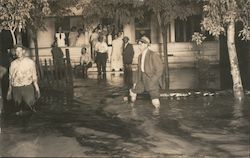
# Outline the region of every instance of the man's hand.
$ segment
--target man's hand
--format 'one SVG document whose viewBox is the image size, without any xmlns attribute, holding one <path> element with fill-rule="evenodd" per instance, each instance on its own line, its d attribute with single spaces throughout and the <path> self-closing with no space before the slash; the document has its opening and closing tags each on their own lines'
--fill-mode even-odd
<svg viewBox="0 0 250 158">
<path fill-rule="evenodd" d="M 39 99 L 41 95 L 40 94 L 40 90 L 38 85 L 36 81 L 34 82 L 33 83 L 35 88 L 36 94 L 36 99 Z"/>
<path fill-rule="evenodd" d="M 11 100 L 12 98 L 11 91 L 10 87 L 7 93 L 7 100 Z"/>
<path fill-rule="evenodd" d="M 37 91 L 36 89 L 36 99 L 39 99 L 41 96 L 39 88 Z"/>
</svg>

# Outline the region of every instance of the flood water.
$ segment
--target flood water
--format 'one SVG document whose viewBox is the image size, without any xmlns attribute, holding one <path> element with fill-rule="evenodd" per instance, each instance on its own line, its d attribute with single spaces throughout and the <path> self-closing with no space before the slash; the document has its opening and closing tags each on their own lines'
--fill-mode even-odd
<svg viewBox="0 0 250 158">
<path fill-rule="evenodd" d="M 156 117 L 152 115 L 153 107 L 149 98 L 147 95 L 139 95 L 135 103 L 131 103 L 127 101 L 127 91 L 123 85 L 122 73 L 108 73 L 106 80 L 98 80 L 95 73 L 89 73 L 89 79 L 74 79 L 74 97 L 69 100 L 64 94 L 59 91 L 43 91 L 43 97 L 38 101 L 37 113 L 30 115 L 25 113 L 23 116 L 9 115 L 1 118 L 0 151 L 0 156 L 5 157 L 96 157 L 104 156 L 105 157 L 220 157 L 249 157 L 250 137 L 250 96 L 247 94 L 245 100 L 238 102 L 234 100 L 231 91 L 226 91 L 223 95 L 203 96 L 194 96 L 171 98 L 162 97 L 160 115 Z M 170 79 L 173 83 L 171 89 L 185 89 L 182 87 L 187 87 L 197 89 L 197 81 L 192 81 L 192 77 L 196 78 L 195 74 L 189 69 L 181 73 L 176 70 L 172 70 L 172 76 Z M 218 80 L 212 79 L 207 85 L 217 89 L 220 84 Z"/>
</svg>

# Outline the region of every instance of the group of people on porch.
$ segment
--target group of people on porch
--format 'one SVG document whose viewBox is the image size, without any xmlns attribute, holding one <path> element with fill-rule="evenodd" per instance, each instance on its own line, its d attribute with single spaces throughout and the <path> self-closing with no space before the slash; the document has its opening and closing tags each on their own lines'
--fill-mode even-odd
<svg viewBox="0 0 250 158">
<path fill-rule="evenodd" d="M 92 66 L 91 59 L 97 64 L 98 78 L 102 77 L 106 79 L 106 64 L 108 59 L 111 63 L 111 67 L 112 71 L 124 71 L 124 80 L 129 90 L 129 94 L 133 103 L 136 99 L 137 93 L 141 93 L 145 91 L 148 91 L 151 97 L 153 106 L 155 107 L 155 113 L 159 113 L 160 104 L 159 97 L 159 87 L 163 71 L 163 67 L 162 62 L 158 54 L 148 49 L 150 42 L 149 38 L 143 35 L 138 42 L 139 47 L 138 47 L 141 52 L 138 59 L 138 69 L 137 74 L 132 78 L 133 75 L 132 70 L 132 65 L 134 54 L 134 50 L 132 44 L 129 43 L 129 39 L 127 36 L 123 36 L 123 32 L 118 32 L 113 38 L 110 32 L 106 31 L 106 29 L 102 30 L 102 25 L 98 25 L 93 31 L 92 35 L 90 37 L 91 52 L 88 55 L 84 46 L 81 50 L 80 64 L 83 66 L 82 71 L 84 78 L 87 74 L 87 69 Z M 109 51 L 112 53 L 109 56 Z M 91 55 L 92 59 L 88 56 Z"/>
<path fill-rule="evenodd" d="M 161 78 L 163 71 L 163 67 L 162 62 L 159 56 L 154 52 L 148 49 L 150 42 L 149 38 L 144 35 L 141 38 L 138 42 L 139 48 L 141 52 L 138 58 L 138 69 L 137 74 L 133 78 L 132 68 L 132 64 L 134 56 L 134 50 L 132 44 L 129 43 L 129 38 L 123 35 L 123 32 L 117 32 L 117 34 L 112 35 L 112 29 L 108 26 L 103 27 L 100 23 L 93 31 L 89 38 L 88 43 L 87 40 L 82 40 L 81 46 L 82 46 L 81 52 L 80 63 L 82 66 L 82 71 L 83 77 L 86 77 L 87 75 L 88 68 L 92 66 L 92 62 L 95 62 L 97 66 L 98 78 L 106 78 L 106 65 L 107 61 L 110 62 L 112 71 L 124 71 L 124 81 L 128 88 L 132 103 L 136 100 L 137 93 L 141 93 L 146 90 L 151 96 L 152 102 L 155 108 L 155 113 L 159 113 L 160 104 L 159 97 L 159 86 L 161 82 Z M 80 33 L 78 31 L 78 37 L 76 33 L 70 32 L 69 37 L 69 46 L 79 46 L 75 44 L 80 37 Z M 77 29 L 73 26 L 71 30 L 73 31 Z M 88 53 L 87 49 L 90 45 L 90 50 Z M 72 37 L 75 35 L 75 38 Z"/>
<path fill-rule="evenodd" d="M 62 26 L 58 28 L 58 32 L 55 33 L 55 41 L 57 41 L 58 48 L 59 47 L 65 47 L 66 45 L 70 47 L 81 47 L 86 49 L 86 53 L 90 55 L 92 62 L 98 61 L 100 61 L 95 59 L 100 57 L 98 53 L 96 45 L 99 41 L 101 43 L 100 38 L 104 38 L 102 42 L 106 43 L 107 47 L 107 48 L 108 49 L 104 51 L 108 54 L 107 55 L 106 59 L 101 63 L 106 63 L 107 62 L 111 64 L 111 70 L 114 71 L 122 71 L 124 70 L 123 65 L 123 59 L 122 55 L 124 46 L 125 44 L 123 40 L 124 35 L 122 31 L 118 31 L 117 33 L 114 33 L 113 28 L 111 25 L 107 25 L 98 24 L 95 28 L 91 29 L 87 28 L 78 28 L 78 31 L 76 26 L 72 26 L 70 31 L 67 36 L 62 30 Z M 125 38 L 128 39 L 128 37 Z"/>
</svg>

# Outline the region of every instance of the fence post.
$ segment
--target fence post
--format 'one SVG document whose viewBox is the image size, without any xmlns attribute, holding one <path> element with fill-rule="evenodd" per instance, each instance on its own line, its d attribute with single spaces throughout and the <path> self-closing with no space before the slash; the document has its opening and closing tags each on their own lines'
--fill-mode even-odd
<svg viewBox="0 0 250 158">
<path fill-rule="evenodd" d="M 67 88 L 66 92 L 67 92 L 66 96 L 66 100 L 67 104 L 70 104 L 72 102 L 73 96 L 73 78 L 72 67 L 70 57 L 69 49 L 66 49 L 66 73 L 67 71 L 66 76 L 66 90 Z"/>
<path fill-rule="evenodd" d="M 67 72 L 67 76 L 69 83 L 73 83 L 73 77 L 72 74 L 73 76 L 72 69 L 70 58 L 69 49 L 66 49 L 66 60 Z"/>
<path fill-rule="evenodd" d="M 42 60 L 40 58 L 39 62 L 40 74 L 40 79 L 43 80 L 44 78 L 44 70 Z"/>
</svg>

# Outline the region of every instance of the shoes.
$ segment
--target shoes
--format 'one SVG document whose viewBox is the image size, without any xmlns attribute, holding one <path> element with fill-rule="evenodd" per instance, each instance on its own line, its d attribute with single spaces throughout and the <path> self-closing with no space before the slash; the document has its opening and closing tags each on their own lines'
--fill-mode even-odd
<svg viewBox="0 0 250 158">
<path fill-rule="evenodd" d="M 153 104 L 155 108 L 160 108 L 160 101 L 157 97 L 157 99 L 152 99 L 152 104 Z"/>
<path fill-rule="evenodd" d="M 36 113 L 37 112 L 34 106 L 29 106 L 30 110 L 34 113 Z"/>
<path fill-rule="evenodd" d="M 23 115 L 24 112 L 21 110 L 22 111 L 15 112 L 15 116 L 16 115 L 18 116 Z"/>
<path fill-rule="evenodd" d="M 130 88 L 129 93 L 129 94 L 131 98 L 131 102 L 135 102 L 136 100 L 136 98 L 137 94 L 133 92 L 132 91 Z"/>
<path fill-rule="evenodd" d="M 160 114 L 160 101 L 157 97 L 156 99 L 152 99 L 152 103 L 155 108 L 153 112 L 154 117 L 155 116 L 159 116 Z"/>
<path fill-rule="evenodd" d="M 153 115 L 155 116 L 159 116 L 160 114 L 160 107 L 156 108 L 153 110 Z"/>
<path fill-rule="evenodd" d="M 33 107 L 32 106 L 31 110 L 34 114 L 35 113 L 37 112 L 35 108 Z"/>
</svg>

